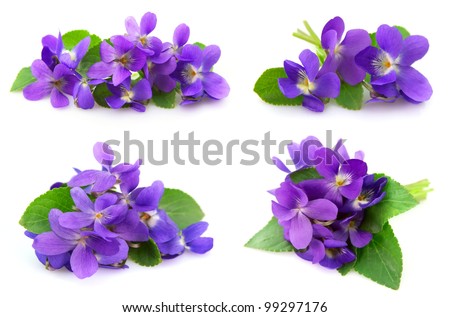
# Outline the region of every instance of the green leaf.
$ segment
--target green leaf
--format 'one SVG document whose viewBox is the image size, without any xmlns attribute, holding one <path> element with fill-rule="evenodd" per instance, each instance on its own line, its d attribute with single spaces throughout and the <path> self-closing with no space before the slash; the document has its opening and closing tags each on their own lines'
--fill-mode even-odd
<svg viewBox="0 0 450 317">
<path fill-rule="evenodd" d="M 161 263 L 162 261 L 161 255 L 159 250 L 156 244 L 153 240 L 149 239 L 147 242 L 139 243 L 139 247 L 137 248 L 130 247 L 129 250 L 128 257 L 132 260 L 138 264 L 142 266 L 151 267 L 155 266 Z"/>
<path fill-rule="evenodd" d="M 62 37 L 63 44 L 65 49 L 67 50 L 71 50 L 83 39 L 91 35 L 90 34 L 87 30 L 75 30 L 64 34 Z"/>
<path fill-rule="evenodd" d="M 358 256 L 354 267 L 355 271 L 382 285 L 386 286 L 393 289 L 398 289 L 400 285 L 402 270 L 402 254 L 401 249 L 392 229 L 388 222 L 387 222 L 379 233 L 373 235 L 373 238 L 367 246 L 358 250 Z"/>
<path fill-rule="evenodd" d="M 101 61 L 100 52 L 100 44 L 97 44 L 89 49 L 84 57 L 80 63 L 77 70 L 80 74 L 85 75 L 89 69 L 93 64 Z"/>
<path fill-rule="evenodd" d="M 371 39 L 372 42 L 371 45 L 377 48 L 379 48 L 379 46 L 376 39 L 376 32 L 372 33 L 369 34 L 369 35 Z"/>
<path fill-rule="evenodd" d="M 31 68 L 32 67 L 25 67 L 20 70 L 12 86 L 10 91 L 12 92 L 16 91 L 20 91 L 30 84 L 36 81 L 36 78 L 32 75 Z"/>
<path fill-rule="evenodd" d="M 382 201 L 375 205 L 366 209 L 364 220 L 361 226 L 361 229 L 369 231 L 373 233 L 379 232 L 390 218 L 405 212 L 415 207 L 418 203 L 405 187 L 391 178 L 382 174 L 375 174 L 375 179 L 382 177 L 387 177 L 388 180 L 384 190 L 386 194 Z"/>
<path fill-rule="evenodd" d="M 284 96 L 280 90 L 278 84 L 278 78 L 287 78 L 284 68 L 272 68 L 266 70 L 259 78 L 255 84 L 254 91 L 258 94 L 261 99 L 270 104 L 275 105 L 281 105 L 298 106 L 302 104 L 303 98 L 302 96 L 297 97 L 291 99 Z"/>
<path fill-rule="evenodd" d="M 300 183 L 302 181 L 312 179 L 318 179 L 322 178 L 315 168 L 303 168 L 305 169 L 301 169 L 294 172 L 289 175 L 292 181 L 296 184 Z"/>
<path fill-rule="evenodd" d="M 344 264 L 343 266 L 338 269 L 338 272 L 343 276 L 347 275 L 347 274 L 353 270 L 355 265 L 356 261 L 352 261 L 352 262 Z"/>
<path fill-rule="evenodd" d="M 395 28 L 397 28 L 400 32 L 402 36 L 403 40 L 404 39 L 410 36 L 410 32 L 403 27 L 401 26 L 395 26 Z"/>
<path fill-rule="evenodd" d="M 166 93 L 154 87 L 153 90 L 153 94 L 152 99 L 155 105 L 162 108 L 170 109 L 175 108 L 176 104 L 175 105 L 176 94 L 175 89 L 168 93 Z"/>
<path fill-rule="evenodd" d="M 190 225 L 199 221 L 205 216 L 200 207 L 197 203 L 192 197 L 180 190 L 176 189 L 165 188 L 164 193 L 159 205 L 159 208 L 164 210 L 174 222 L 178 225 L 180 229 L 183 229 Z"/>
<path fill-rule="evenodd" d="M 105 99 L 107 97 L 111 96 L 112 94 L 107 87 L 108 86 L 104 83 L 97 86 L 96 87 L 93 93 L 94 99 L 97 104 L 101 106 L 106 108 L 110 108 Z"/>
<path fill-rule="evenodd" d="M 340 95 L 335 99 L 336 103 L 344 108 L 352 110 L 360 110 L 363 104 L 363 88 L 362 83 L 357 84 L 353 86 L 341 81 L 341 86 Z"/>
<path fill-rule="evenodd" d="M 74 203 L 70 193 L 70 187 L 61 187 L 49 191 L 35 199 L 27 208 L 20 220 L 19 224 L 29 231 L 38 234 L 49 231 L 51 230 L 48 218 L 48 214 L 53 207 L 60 210 L 63 212 L 73 211 Z"/>
<path fill-rule="evenodd" d="M 272 218 L 266 226 L 252 237 L 245 245 L 246 247 L 263 250 L 275 252 L 290 252 L 295 251 L 295 249 L 290 242 L 286 241 L 283 234 L 283 229 L 278 223 L 276 218 L 272 217 Z"/>
<path fill-rule="evenodd" d="M 197 46 L 201 49 L 203 50 L 206 46 L 205 44 L 199 42 L 195 42 L 193 45 Z"/>
</svg>

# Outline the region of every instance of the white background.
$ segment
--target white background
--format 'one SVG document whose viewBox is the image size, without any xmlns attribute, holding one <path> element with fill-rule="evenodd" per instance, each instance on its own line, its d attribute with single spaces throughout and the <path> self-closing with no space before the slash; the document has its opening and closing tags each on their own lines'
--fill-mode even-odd
<svg viewBox="0 0 450 317">
<path fill-rule="evenodd" d="M 2 7 L 0 20 L 2 33 L 0 84 L 1 173 L 2 178 L 0 287 L 3 295 L 0 301 L 2 311 L 39 316 L 121 315 L 121 304 L 155 304 L 161 302 L 252 304 L 263 307 L 265 301 L 327 301 L 329 316 L 377 316 L 384 314 L 444 315 L 447 286 L 449 282 L 448 221 L 448 104 L 448 46 L 445 9 L 433 2 L 413 1 L 405 2 L 317 1 L 71 1 L 17 1 Z M 71 177 L 73 167 L 84 169 L 97 167 L 91 153 L 94 142 L 112 139 L 123 140 L 124 130 L 129 130 L 132 137 L 143 141 L 154 139 L 159 153 L 161 140 L 170 139 L 177 130 L 185 137 L 192 130 L 201 141 L 214 138 L 226 142 L 232 139 L 262 139 L 265 132 L 270 131 L 273 138 L 299 140 L 311 134 L 325 140 L 325 130 L 332 130 L 335 138 L 344 137 L 351 152 L 363 149 L 371 172 L 385 172 L 404 184 L 428 177 L 434 189 L 428 200 L 413 210 L 394 219 L 391 223 L 403 250 L 404 269 L 400 290 L 392 291 L 356 274 L 344 277 L 299 259 L 293 254 L 275 254 L 242 247 L 271 218 L 270 195 L 265 191 L 277 186 L 285 175 L 263 162 L 251 167 L 238 165 L 241 155 L 235 150 L 234 165 L 206 166 L 180 165 L 153 166 L 147 163 L 142 168 L 141 184 L 146 185 L 157 179 L 163 180 L 167 187 L 182 189 L 194 196 L 207 215 L 206 219 L 210 224 L 209 234 L 215 238 L 215 248 L 205 256 L 186 255 L 151 269 L 131 265 L 129 270 L 118 271 L 101 270 L 92 278 L 80 280 L 66 271 L 48 272 L 35 259 L 30 242 L 17 222 L 28 204 L 53 182 Z M 152 107 L 144 114 L 129 110 L 115 111 L 99 108 L 85 112 L 72 106 L 59 110 L 53 109 L 48 100 L 33 102 L 25 100 L 20 93 L 9 93 L 9 89 L 18 71 L 40 56 L 42 35 L 84 28 L 103 37 L 124 32 L 124 19 L 130 15 L 140 18 L 147 10 L 158 14 L 158 24 L 154 34 L 165 40 L 171 40 L 173 29 L 183 21 L 191 27 L 191 40 L 220 45 L 223 56 L 214 69 L 228 80 L 232 90 L 227 100 L 171 110 Z M 427 36 L 431 44 L 429 54 L 415 65 L 430 81 L 434 89 L 432 100 L 421 105 L 397 104 L 370 104 L 357 113 L 330 104 L 324 113 L 316 114 L 299 107 L 274 107 L 263 103 L 253 91 L 254 82 L 266 68 L 281 66 L 284 59 L 296 60 L 300 51 L 311 46 L 290 35 L 306 18 L 318 33 L 326 22 L 337 14 L 345 19 L 347 29 L 359 27 L 374 30 L 382 23 L 403 25 L 413 33 Z"/>
</svg>

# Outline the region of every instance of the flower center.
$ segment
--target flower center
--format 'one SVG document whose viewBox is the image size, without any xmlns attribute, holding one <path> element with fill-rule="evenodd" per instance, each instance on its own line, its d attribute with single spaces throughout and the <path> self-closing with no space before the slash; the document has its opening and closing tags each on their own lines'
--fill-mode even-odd
<svg viewBox="0 0 450 317">
<path fill-rule="evenodd" d="M 52 82 L 53 86 L 59 90 L 61 91 L 65 84 L 66 83 L 64 79 L 60 78 L 62 79 L 60 79 L 53 81 Z"/>
<path fill-rule="evenodd" d="M 353 220 L 349 222 L 348 228 L 351 229 L 356 229 L 356 224 L 354 220 Z"/>
<path fill-rule="evenodd" d="M 148 42 L 147 39 L 148 38 L 144 35 L 139 38 L 139 42 L 144 46 L 146 46 Z"/>
<path fill-rule="evenodd" d="M 130 62 L 130 58 L 128 54 L 126 54 L 122 55 L 118 60 L 117 58 L 117 62 L 118 62 L 124 66 L 128 64 Z"/>
<path fill-rule="evenodd" d="M 299 81 L 297 85 L 298 88 L 305 94 L 310 94 L 315 88 L 315 84 L 311 81 L 309 79 L 306 74 L 302 70 L 299 74 Z"/>
<path fill-rule="evenodd" d="M 383 76 L 388 74 L 389 73 L 393 70 L 395 71 L 396 70 L 396 66 L 395 62 L 391 57 L 390 55 L 385 52 L 383 52 L 377 56 L 372 62 L 373 67 L 375 68 L 376 72 L 379 76 Z"/>
<path fill-rule="evenodd" d="M 102 217 L 103 219 L 103 214 L 101 213 L 96 213 L 95 218 L 97 220 L 101 219 Z"/>
<path fill-rule="evenodd" d="M 336 174 L 335 180 L 335 184 L 338 188 L 339 187 L 343 186 L 348 185 L 349 182 L 347 177 L 343 176 L 345 175 L 338 174 L 337 176 Z"/>
<path fill-rule="evenodd" d="M 335 248 L 329 248 L 325 250 L 325 253 L 328 258 L 334 258 L 338 256 L 340 252 L 339 253 L 339 249 Z"/>
<path fill-rule="evenodd" d="M 122 93 L 121 99 L 126 102 L 128 103 L 132 102 L 134 96 L 134 92 L 126 89 L 124 89 L 123 88 Z"/>
<path fill-rule="evenodd" d="M 183 71 L 182 74 L 183 77 L 187 83 L 191 84 L 201 77 L 201 75 L 198 71 L 193 65 L 189 64 L 188 64 Z"/>
</svg>

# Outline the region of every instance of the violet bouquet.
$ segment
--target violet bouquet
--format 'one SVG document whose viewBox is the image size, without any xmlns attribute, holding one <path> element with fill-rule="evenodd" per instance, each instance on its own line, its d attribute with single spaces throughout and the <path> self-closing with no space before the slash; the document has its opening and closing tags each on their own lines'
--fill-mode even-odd
<svg viewBox="0 0 450 317">
<path fill-rule="evenodd" d="M 76 170 L 76 174 L 66 183 L 55 183 L 48 192 L 35 199 L 28 207 L 19 222 L 26 230 L 25 234 L 33 240 L 33 247 L 39 261 L 49 270 L 56 270 L 64 267 L 71 271 L 79 278 L 91 277 L 100 267 L 109 268 L 126 268 L 128 259 L 143 266 L 154 266 L 160 264 L 163 259 L 173 259 L 187 251 L 199 254 L 204 254 L 213 248 L 213 238 L 201 237 L 208 227 L 208 222 L 201 221 L 204 215 L 198 204 L 188 194 L 176 189 L 165 188 L 161 181 L 155 181 L 149 186 L 139 187 L 140 160 L 133 164 L 126 163 L 114 164 L 115 156 L 111 148 L 106 143 L 97 143 L 94 147 L 94 156 L 101 165 L 99 170 Z"/>
<path fill-rule="evenodd" d="M 291 143 L 288 148 L 295 170 L 291 171 L 279 158 L 274 158 L 275 165 L 287 175 L 278 188 L 270 191 L 274 198 L 272 205 L 273 218 L 265 227 L 248 241 L 247 247 L 275 252 L 293 252 L 301 258 L 329 269 L 337 269 L 343 276 L 353 270 L 381 284 L 393 289 L 399 289 L 403 266 L 400 246 L 389 223 L 389 219 L 411 209 L 427 197 L 429 181 L 425 179 L 405 187 L 387 175 L 376 173 L 368 173 L 368 167 L 360 150 L 351 158 L 341 140 L 332 148 L 326 148 L 316 137 L 308 137 L 299 144 Z"/>
<path fill-rule="evenodd" d="M 398 26 L 381 25 L 375 33 L 369 33 L 362 29 L 354 29 L 347 31 L 344 36 L 345 27 L 344 22 L 340 17 L 335 17 L 326 23 L 320 37 L 314 32 L 308 22 L 304 21 L 307 32 L 297 30 L 293 35 L 313 45 L 315 52 L 308 49 L 301 52 L 298 61 L 284 60 L 284 68 L 272 68 L 265 71 L 256 82 L 254 90 L 265 102 L 275 105 L 303 106 L 311 111 L 320 112 L 324 111 L 326 104 L 333 100 L 338 105 L 351 110 L 359 110 L 363 107 L 365 97 L 364 90 L 368 92 L 368 102 L 385 102 L 392 103 L 399 99 L 403 99 L 410 103 L 416 104 L 429 100 L 432 95 L 432 88 L 426 77 L 413 67 L 413 63 L 425 56 L 429 47 L 428 39 L 419 35 L 411 35 L 405 28 Z"/>
<path fill-rule="evenodd" d="M 53 107 L 57 108 L 69 106 L 69 95 L 77 107 L 90 110 L 96 104 L 109 108 L 116 109 L 128 107 L 140 112 L 144 112 L 150 101 L 161 108 L 174 108 L 179 98 L 182 105 L 194 103 L 204 98 L 220 100 L 229 94 L 229 86 L 224 78 L 212 71 L 212 67 L 216 64 L 222 52 L 217 45 L 206 46 L 198 42 L 189 45 L 190 29 L 186 24 L 181 24 L 175 29 L 172 42 L 163 42 L 153 34 L 157 21 L 156 14 L 147 11 L 138 23 L 134 17 L 128 17 L 125 21 L 126 35 L 115 35 L 102 41 L 98 36 L 85 30 L 75 30 L 59 36 L 48 35 L 43 37 L 41 58 L 34 61 L 31 66 L 23 68 L 19 73 L 10 91 L 23 91 L 24 97 L 29 100 L 40 100 L 48 96 Z"/>
</svg>

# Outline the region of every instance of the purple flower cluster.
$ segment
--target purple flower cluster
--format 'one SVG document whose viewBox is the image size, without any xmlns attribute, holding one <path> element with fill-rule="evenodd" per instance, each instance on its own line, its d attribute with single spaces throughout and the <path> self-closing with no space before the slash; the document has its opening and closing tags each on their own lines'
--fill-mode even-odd
<svg viewBox="0 0 450 317">
<path fill-rule="evenodd" d="M 54 269 L 67 268 L 80 278 L 92 276 L 100 267 L 123 267 L 128 257 L 129 248 L 139 246 L 139 242 L 147 242 L 150 238 L 155 242 L 163 258 L 168 259 L 181 255 L 186 249 L 201 254 L 208 252 L 213 246 L 213 238 L 200 237 L 207 230 L 208 222 L 197 222 L 180 231 L 177 225 L 159 205 L 165 188 L 161 181 L 155 181 L 150 187 L 139 187 L 140 161 L 133 164 L 122 163 L 113 166 L 114 154 L 110 147 L 104 143 L 97 143 L 94 148 L 94 156 L 102 166 L 102 170 L 90 170 L 80 171 L 66 184 L 71 188 L 70 193 L 74 203 L 74 211 L 64 212 L 55 208 L 50 210 L 48 217 L 51 231 L 36 235 L 27 231 L 26 235 L 34 239 L 33 247 L 39 260 L 49 268 Z"/>
<path fill-rule="evenodd" d="M 284 63 L 284 67 L 287 77 L 278 79 L 278 85 L 283 95 L 289 98 L 303 96 L 302 105 L 312 111 L 320 112 L 324 111 L 324 103 L 330 98 L 335 98 L 340 95 L 341 81 L 353 86 L 364 82 L 372 95 L 372 101 L 385 101 L 392 102 L 401 97 L 412 103 L 419 103 L 430 99 L 432 92 L 431 86 L 426 78 L 411 66 L 416 61 L 422 58 L 428 50 L 428 40 L 422 36 L 407 36 L 404 40 L 398 28 L 385 25 L 380 26 L 375 36 L 378 47 L 372 46 L 372 41 L 368 32 L 361 29 L 349 30 L 342 40 L 345 28 L 344 21 L 339 17 L 335 17 L 324 25 L 320 41 L 317 37 L 317 42 L 307 37 L 302 33 L 299 37 L 315 44 L 320 51 L 325 52 L 326 56 L 321 66 L 317 55 L 309 50 L 302 51 L 299 57 L 303 66 L 287 59 Z M 371 76 L 370 84 L 364 81 L 367 73 Z"/>
<path fill-rule="evenodd" d="M 230 88 L 224 78 L 212 71 L 213 65 L 219 60 L 221 53 L 219 46 L 211 45 L 201 49 L 199 45 L 187 44 L 190 34 L 190 28 L 184 24 L 179 25 L 174 32 L 173 43 L 163 42 L 152 33 L 156 26 L 157 19 L 155 14 L 149 12 L 144 14 L 139 25 L 133 16 L 125 20 L 126 35 L 116 35 L 100 43 L 99 52 L 101 61 L 91 65 L 85 74 L 78 68 L 90 47 L 90 37 L 83 39 L 70 51 L 65 50 L 61 34 L 57 37 L 47 35 L 42 40 L 43 47 L 41 59 L 33 62 L 31 72 L 38 81 L 27 86 L 23 92 L 26 99 L 39 100 L 50 95 L 52 105 L 57 108 L 67 106 L 69 102 L 68 95 L 72 96 L 76 105 L 83 109 L 92 109 L 96 103 L 93 94 L 98 84 L 106 84 L 111 95 L 104 99 L 107 105 L 115 110 L 126 106 L 140 112 L 145 111 L 145 106 L 152 97 L 154 91 L 165 93 L 181 90 L 181 104 L 188 104 L 199 101 L 204 97 L 218 100 L 227 97 Z"/>
<path fill-rule="evenodd" d="M 293 143 L 289 145 L 288 149 L 297 171 L 308 169 L 317 171 L 317 178 L 307 179 L 295 184 L 289 176 L 279 187 L 271 192 L 277 200 L 272 202 L 272 212 L 284 230 L 284 236 L 294 247 L 298 256 L 313 263 L 318 263 L 326 268 L 336 269 L 347 263 L 354 261 L 356 257 L 353 249 L 365 247 L 372 240 L 372 234 L 359 228 L 364 219 L 365 209 L 380 202 L 385 196 L 383 189 L 387 182 L 386 178 L 375 179 L 374 174 L 367 174 L 367 165 L 363 160 L 363 152 L 357 152 L 354 159 L 350 157 L 342 141 L 338 142 L 334 149 L 324 147 L 315 137 L 308 137 L 299 144 Z M 291 172 L 279 159 L 274 159 L 276 164 L 282 171 Z"/>
</svg>

